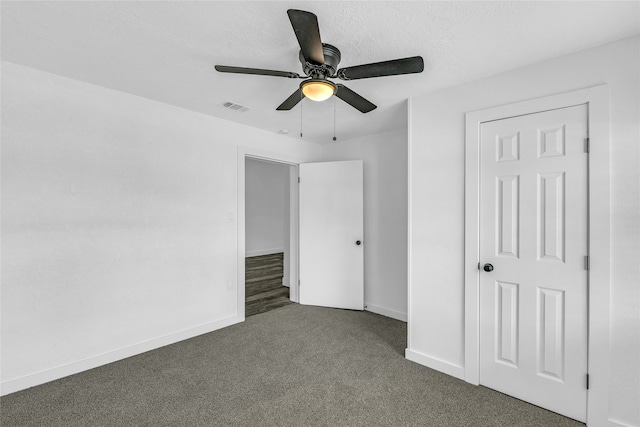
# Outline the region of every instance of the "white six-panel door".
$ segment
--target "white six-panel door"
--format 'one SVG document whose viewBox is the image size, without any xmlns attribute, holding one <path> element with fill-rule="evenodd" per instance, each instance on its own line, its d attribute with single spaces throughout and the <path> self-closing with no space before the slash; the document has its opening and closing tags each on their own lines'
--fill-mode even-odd
<svg viewBox="0 0 640 427">
<path fill-rule="evenodd" d="M 586 421 L 587 317 L 588 273 L 584 266 L 588 246 L 587 154 L 585 148 L 587 133 L 587 105 L 581 105 L 484 123 L 481 125 L 480 194 L 480 383 L 494 389 L 581 421 Z M 492 264 L 493 271 L 484 271 L 485 264 Z"/>
<path fill-rule="evenodd" d="M 300 282 L 299 295 L 301 304 L 360 310 L 364 310 L 363 190 L 363 161 L 349 161 L 299 164 L 300 183 L 299 187 L 300 267 Z"/>
</svg>

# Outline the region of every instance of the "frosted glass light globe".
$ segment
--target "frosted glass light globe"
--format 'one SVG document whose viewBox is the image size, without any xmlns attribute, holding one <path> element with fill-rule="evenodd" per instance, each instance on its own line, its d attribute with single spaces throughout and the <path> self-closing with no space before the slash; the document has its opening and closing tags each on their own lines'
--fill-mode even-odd
<svg viewBox="0 0 640 427">
<path fill-rule="evenodd" d="M 306 97 L 314 101 L 323 101 L 329 98 L 334 95 L 336 90 L 335 86 L 330 82 L 326 81 L 310 80 L 302 83 L 302 91 L 305 96 Z"/>
</svg>

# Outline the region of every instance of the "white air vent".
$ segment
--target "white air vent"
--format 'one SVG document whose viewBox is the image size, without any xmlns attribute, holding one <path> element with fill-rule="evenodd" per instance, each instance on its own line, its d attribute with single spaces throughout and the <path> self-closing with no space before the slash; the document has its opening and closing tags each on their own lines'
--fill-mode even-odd
<svg viewBox="0 0 640 427">
<path fill-rule="evenodd" d="M 221 106 L 227 109 L 239 112 L 245 112 L 249 110 L 250 108 L 239 104 L 227 101 L 228 102 L 224 102 Z"/>
</svg>

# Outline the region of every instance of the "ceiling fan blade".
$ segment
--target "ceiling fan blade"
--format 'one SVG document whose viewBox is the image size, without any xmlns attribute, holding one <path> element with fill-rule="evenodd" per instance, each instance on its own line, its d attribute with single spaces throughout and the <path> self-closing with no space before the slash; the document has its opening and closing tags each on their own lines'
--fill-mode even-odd
<svg viewBox="0 0 640 427">
<path fill-rule="evenodd" d="M 424 63 L 423 58 L 419 56 L 393 60 L 350 67 L 340 69 L 337 73 L 337 77 L 343 80 L 351 80 L 376 77 L 417 73 L 424 71 Z"/>
<path fill-rule="evenodd" d="M 290 110 L 299 103 L 304 96 L 302 92 L 301 88 L 297 90 L 290 96 L 279 106 L 278 106 L 276 110 Z"/>
<path fill-rule="evenodd" d="M 378 107 L 372 103 L 353 91 L 341 84 L 336 84 L 337 90 L 335 96 L 336 96 L 363 113 L 369 112 Z"/>
<path fill-rule="evenodd" d="M 228 73 L 249 74 L 271 76 L 281 77 L 296 78 L 301 78 L 297 73 L 271 70 L 251 68 L 229 66 L 215 65 L 215 70 L 222 72 Z"/>
<path fill-rule="evenodd" d="M 301 49 L 302 54 L 306 61 L 320 65 L 324 64 L 324 57 L 322 44 L 318 24 L 317 17 L 314 13 L 293 9 L 289 9 L 287 12 L 288 15 Z"/>
</svg>

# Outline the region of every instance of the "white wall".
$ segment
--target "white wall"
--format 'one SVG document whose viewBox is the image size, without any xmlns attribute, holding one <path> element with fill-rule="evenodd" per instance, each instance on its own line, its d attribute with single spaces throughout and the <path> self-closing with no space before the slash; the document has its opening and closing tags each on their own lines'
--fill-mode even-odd
<svg viewBox="0 0 640 427">
<path fill-rule="evenodd" d="M 289 237 L 289 223 L 288 218 L 289 202 L 288 198 L 289 174 L 290 166 L 276 163 L 247 159 L 245 169 L 246 176 L 245 181 L 245 230 L 246 236 L 245 250 L 248 257 L 280 252 L 285 251 L 285 244 Z"/>
<path fill-rule="evenodd" d="M 609 44 L 412 99 L 410 115 L 409 159 L 410 241 L 409 350 L 422 355 L 434 366 L 448 366 L 454 369 L 464 369 L 464 135 L 465 113 L 491 107 L 607 83 L 611 92 L 610 114 L 611 144 L 611 317 L 611 380 L 608 422 L 612 425 L 640 426 L 640 258 L 640 135 L 639 118 L 640 72 L 639 61 L 640 43 L 638 37 Z"/>
<path fill-rule="evenodd" d="M 407 129 L 393 131 L 338 142 L 324 146 L 324 161 L 352 160 L 361 159 L 364 165 L 364 257 L 365 303 L 367 310 L 405 321 L 407 317 Z"/>
<path fill-rule="evenodd" d="M 9 63 L 2 62 L 2 295 L 1 308 L 2 390 L 5 394 L 241 321 L 237 316 L 237 181 L 239 144 L 314 161 L 320 154 L 320 147 L 164 104 Z"/>
</svg>

